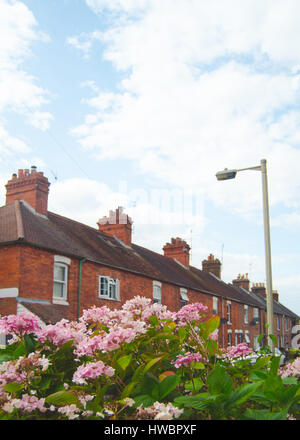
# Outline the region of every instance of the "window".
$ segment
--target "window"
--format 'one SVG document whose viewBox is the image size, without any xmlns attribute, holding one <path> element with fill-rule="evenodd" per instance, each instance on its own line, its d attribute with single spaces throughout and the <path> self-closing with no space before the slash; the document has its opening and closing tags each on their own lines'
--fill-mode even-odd
<svg viewBox="0 0 300 440">
<path fill-rule="evenodd" d="M 277 324 L 277 330 L 280 330 L 280 318 L 277 314 L 276 318 Z"/>
<path fill-rule="evenodd" d="M 120 285 L 119 281 L 120 280 L 105 276 L 99 276 L 99 297 L 105 299 L 113 300 L 118 301 L 120 300 L 120 292 L 119 294 L 120 289 L 119 285 Z"/>
<path fill-rule="evenodd" d="M 68 272 L 71 261 L 68 257 L 66 257 L 59 255 L 54 255 L 54 264 L 53 287 L 53 303 L 63 304 L 68 305 L 67 301 L 68 281 Z"/>
<path fill-rule="evenodd" d="M 254 308 L 253 311 L 253 318 L 255 323 L 258 323 L 259 319 L 259 312 L 258 308 Z"/>
<path fill-rule="evenodd" d="M 249 344 L 250 344 L 249 331 L 246 330 L 245 333 L 245 342 Z"/>
<path fill-rule="evenodd" d="M 232 334 L 231 330 L 228 330 L 227 339 L 227 344 L 228 346 L 232 346 Z"/>
<path fill-rule="evenodd" d="M 187 289 L 181 288 L 180 289 L 180 307 L 182 307 L 186 305 L 189 300 L 187 293 Z"/>
<path fill-rule="evenodd" d="M 56 262 L 55 264 L 54 262 L 54 272 L 53 293 L 53 299 L 59 301 L 66 301 L 67 297 L 67 293 L 68 271 L 68 266 L 62 263 L 60 263 Z"/>
<path fill-rule="evenodd" d="M 244 305 L 244 323 L 247 324 L 248 324 L 248 306 L 246 305 Z"/>
<path fill-rule="evenodd" d="M 254 350 L 259 350 L 260 348 L 260 344 L 258 340 L 259 339 L 259 335 L 254 335 Z"/>
<path fill-rule="evenodd" d="M 238 345 L 239 343 L 239 334 L 238 330 L 235 330 L 235 345 Z"/>
<path fill-rule="evenodd" d="M 213 315 L 217 315 L 218 313 L 218 299 L 217 297 L 213 297 Z"/>
<path fill-rule="evenodd" d="M 161 304 L 161 283 L 157 281 L 154 281 L 153 284 L 153 303 L 157 303 Z"/>
<path fill-rule="evenodd" d="M 230 324 L 231 324 L 231 302 L 229 301 L 227 301 L 227 323 Z"/>
</svg>

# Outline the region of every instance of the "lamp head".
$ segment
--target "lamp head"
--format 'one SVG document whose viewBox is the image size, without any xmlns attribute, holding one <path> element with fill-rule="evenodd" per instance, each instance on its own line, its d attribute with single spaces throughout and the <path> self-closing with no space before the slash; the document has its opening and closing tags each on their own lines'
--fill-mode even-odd
<svg viewBox="0 0 300 440">
<path fill-rule="evenodd" d="M 237 173 L 237 170 L 229 170 L 226 168 L 222 171 L 220 171 L 216 173 L 217 180 L 221 181 L 224 180 L 234 179 Z"/>
</svg>

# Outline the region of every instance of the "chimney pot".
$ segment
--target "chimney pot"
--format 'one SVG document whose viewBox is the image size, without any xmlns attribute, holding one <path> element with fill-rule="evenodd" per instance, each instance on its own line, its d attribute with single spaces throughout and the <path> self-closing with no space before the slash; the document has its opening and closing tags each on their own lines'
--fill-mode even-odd
<svg viewBox="0 0 300 440">
<path fill-rule="evenodd" d="M 123 207 L 118 207 L 115 211 L 109 210 L 109 217 L 105 216 L 98 220 L 97 225 L 98 223 L 98 229 L 102 232 L 111 236 L 115 236 L 124 243 L 129 246 L 131 246 L 132 240 L 132 220 L 127 214 L 123 213 Z"/>
</svg>

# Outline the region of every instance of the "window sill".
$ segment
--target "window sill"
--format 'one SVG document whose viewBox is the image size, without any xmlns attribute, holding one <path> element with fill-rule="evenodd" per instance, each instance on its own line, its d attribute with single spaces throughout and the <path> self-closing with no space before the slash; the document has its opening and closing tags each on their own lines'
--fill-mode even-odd
<svg viewBox="0 0 300 440">
<path fill-rule="evenodd" d="M 99 295 L 98 299 L 112 301 L 117 302 L 121 302 L 121 301 L 120 299 L 116 299 L 102 296 L 100 297 Z"/>
<path fill-rule="evenodd" d="M 63 299 L 53 298 L 52 303 L 55 304 L 60 305 L 64 305 L 69 306 L 69 303 L 65 300 Z"/>
</svg>

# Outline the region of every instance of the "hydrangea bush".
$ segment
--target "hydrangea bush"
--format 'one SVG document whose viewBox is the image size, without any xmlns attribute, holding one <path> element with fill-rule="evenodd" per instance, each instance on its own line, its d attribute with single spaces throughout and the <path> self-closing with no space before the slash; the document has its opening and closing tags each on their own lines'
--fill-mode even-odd
<svg viewBox="0 0 300 440">
<path fill-rule="evenodd" d="M 150 299 L 137 296 L 123 305 L 122 309 L 114 310 L 104 307 L 86 309 L 78 323 L 63 319 L 55 325 L 41 327 L 37 318 L 28 312 L 0 318 L 0 332 L 13 336 L 8 346 L 0 352 L 0 420 L 27 419 L 71 420 L 76 419 L 143 420 L 270 419 L 300 419 L 300 357 L 280 370 L 279 359 L 262 353 L 254 361 L 249 358 L 253 350 L 243 343 L 225 350 L 219 348 L 217 343 L 219 316 L 206 318 L 207 307 L 199 303 L 186 305 L 177 312 L 170 312 L 164 305 L 152 304 Z"/>
</svg>

